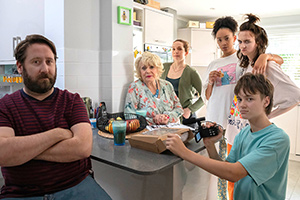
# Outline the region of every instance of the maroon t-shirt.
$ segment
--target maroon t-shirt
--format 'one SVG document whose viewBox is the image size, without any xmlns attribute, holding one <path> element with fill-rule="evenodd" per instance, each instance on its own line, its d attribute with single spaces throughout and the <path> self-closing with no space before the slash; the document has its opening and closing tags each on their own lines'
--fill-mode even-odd
<svg viewBox="0 0 300 200">
<path fill-rule="evenodd" d="M 78 94 L 73 94 L 65 90 L 55 88 L 54 92 L 48 97 L 41 101 L 33 98 L 24 93 L 22 89 L 12 94 L 4 96 L 0 101 L 0 126 L 13 127 L 16 137 L 35 134 L 59 127 L 69 129 L 74 125 L 78 123 L 85 122 L 89 123 L 86 109 L 83 102 Z M 66 163 L 51 162 L 39 160 L 32 160 L 21 165 L 13 167 L 2 167 L 2 173 L 5 181 L 5 185 L 1 189 L 0 199 L 8 197 L 17 197 L 40 196 L 46 194 L 52 193 L 66 189 L 78 184 L 88 175 L 91 168 L 91 163 L 90 158 L 80 160 Z"/>
</svg>

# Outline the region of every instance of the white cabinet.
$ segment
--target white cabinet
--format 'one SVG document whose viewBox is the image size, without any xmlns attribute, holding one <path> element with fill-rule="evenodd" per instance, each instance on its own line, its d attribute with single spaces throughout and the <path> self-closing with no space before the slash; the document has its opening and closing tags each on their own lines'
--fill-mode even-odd
<svg viewBox="0 0 300 200">
<path fill-rule="evenodd" d="M 188 55 L 186 59 L 187 64 L 191 66 L 208 66 L 210 62 L 219 57 L 217 53 L 217 45 L 211 34 L 212 30 L 211 29 L 189 28 L 185 28 L 183 29 L 178 29 L 177 37 L 180 39 L 183 39 L 189 42 L 191 47 L 191 51 Z"/>
<path fill-rule="evenodd" d="M 300 105 L 298 105 L 297 108 L 298 111 L 296 112 L 298 112 L 297 115 L 298 120 L 296 124 L 297 128 L 297 133 L 296 140 L 297 138 L 296 143 L 296 156 L 299 156 L 300 158 Z"/>
<path fill-rule="evenodd" d="M 290 155 L 293 155 L 289 158 L 295 158 L 296 154 L 300 156 L 300 106 L 296 106 L 291 110 L 285 113 L 270 120 L 271 121 L 277 126 L 282 129 L 289 135 L 290 141 Z"/>
<path fill-rule="evenodd" d="M 5 1 L 0 1 L 0 25 L 1 29 L 0 34 L 1 45 L 0 52 L 0 62 L 15 61 L 13 53 L 14 48 L 21 40 L 25 39 L 26 35 L 35 33 L 44 34 L 44 0 L 28 0 L 24 1 L 16 0 L 7 0 Z"/>
<path fill-rule="evenodd" d="M 167 13 L 163 11 L 147 8 L 145 8 L 144 11 L 144 43 L 155 44 L 157 44 L 167 46 L 171 46 L 173 42 L 174 38 L 173 34 L 174 26 L 173 14 Z"/>
</svg>

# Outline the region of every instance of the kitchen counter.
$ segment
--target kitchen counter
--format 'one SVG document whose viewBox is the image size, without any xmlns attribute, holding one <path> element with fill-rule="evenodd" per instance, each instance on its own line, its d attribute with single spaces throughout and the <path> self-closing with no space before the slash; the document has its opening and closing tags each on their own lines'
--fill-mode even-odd
<svg viewBox="0 0 300 200">
<path fill-rule="evenodd" d="M 135 148 L 132 149 L 127 139 L 124 146 L 115 146 L 112 139 L 108 139 L 98 135 L 98 130 L 93 128 L 93 148 L 91 158 L 96 181 L 103 187 L 114 200 L 123 199 L 137 200 L 144 199 L 177 199 L 174 197 L 180 195 L 182 189 L 181 178 L 181 172 L 184 166 L 183 165 L 182 159 L 176 156 L 169 151 L 166 151 L 161 154 L 158 154 Z M 186 146 L 193 151 L 198 152 L 202 151 L 205 148 L 202 142 L 196 143 L 193 138 Z"/>
<path fill-rule="evenodd" d="M 182 161 L 182 159 L 176 156 L 169 151 L 166 151 L 161 154 L 158 154 L 151 152 L 135 148 L 132 149 L 127 139 L 124 146 L 115 146 L 113 140 L 114 139 L 108 139 L 98 135 L 97 133 L 98 129 L 93 129 L 93 148 L 91 158 L 97 161 L 99 161 L 118 168 L 132 172 L 137 174 L 146 175 L 158 173 Z M 199 152 L 205 148 L 203 143 L 196 143 L 193 138 L 186 146 L 191 150 L 195 152 Z"/>
</svg>

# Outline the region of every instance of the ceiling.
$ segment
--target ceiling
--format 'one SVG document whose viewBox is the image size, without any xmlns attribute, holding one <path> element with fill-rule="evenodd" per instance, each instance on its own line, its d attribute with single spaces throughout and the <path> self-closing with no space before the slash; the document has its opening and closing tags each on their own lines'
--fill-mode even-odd
<svg viewBox="0 0 300 200">
<path fill-rule="evenodd" d="M 185 18 L 189 20 L 201 21 L 209 19 L 215 19 L 219 17 L 226 16 L 230 16 L 234 17 L 238 21 L 243 19 L 243 15 L 247 13 L 252 13 L 257 15 L 262 18 L 269 17 L 281 16 L 296 15 L 300 15 L 300 3 L 296 0 L 286 0 L 282 1 L 266 0 L 250 0 L 246 1 L 232 0 L 154 0 L 160 3 L 161 8 L 169 7 L 177 11 L 177 16 Z"/>
</svg>

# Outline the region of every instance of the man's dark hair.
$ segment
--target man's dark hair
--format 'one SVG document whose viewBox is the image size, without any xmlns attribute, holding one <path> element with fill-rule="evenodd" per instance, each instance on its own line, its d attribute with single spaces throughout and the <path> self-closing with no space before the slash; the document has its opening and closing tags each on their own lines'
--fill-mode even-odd
<svg viewBox="0 0 300 200">
<path fill-rule="evenodd" d="M 259 92 L 262 99 L 263 98 L 267 96 L 270 98 L 270 103 L 265 109 L 266 114 L 269 115 L 271 112 L 273 105 L 273 98 L 274 88 L 271 82 L 262 74 L 257 74 L 247 73 L 241 77 L 237 83 L 234 90 L 235 95 L 239 95 L 238 94 L 241 90 L 246 94 L 257 94 L 257 92 Z"/>
<path fill-rule="evenodd" d="M 39 44 L 44 44 L 48 46 L 52 51 L 53 52 L 55 61 L 56 61 L 57 57 L 56 47 L 55 47 L 54 43 L 45 37 L 41 35 L 35 34 L 31 35 L 29 35 L 22 41 L 18 44 L 14 52 L 15 57 L 17 61 L 21 63 L 23 65 L 26 58 L 26 51 L 27 49 L 30 45 L 38 43 Z"/>
</svg>

